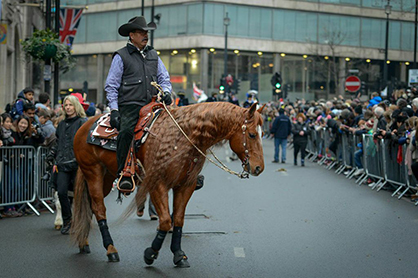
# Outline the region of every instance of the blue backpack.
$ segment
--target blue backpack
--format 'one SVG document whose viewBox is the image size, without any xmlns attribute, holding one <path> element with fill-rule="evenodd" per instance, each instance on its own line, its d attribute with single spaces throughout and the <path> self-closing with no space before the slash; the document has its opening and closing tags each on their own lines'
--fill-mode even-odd
<svg viewBox="0 0 418 278">
<path fill-rule="evenodd" d="M 19 98 L 20 99 L 17 99 L 12 103 L 7 104 L 5 108 L 5 112 L 10 114 L 12 118 L 13 119 L 17 119 L 20 115 L 17 108 L 17 103 L 20 102 L 24 102 L 24 100 Z"/>
</svg>

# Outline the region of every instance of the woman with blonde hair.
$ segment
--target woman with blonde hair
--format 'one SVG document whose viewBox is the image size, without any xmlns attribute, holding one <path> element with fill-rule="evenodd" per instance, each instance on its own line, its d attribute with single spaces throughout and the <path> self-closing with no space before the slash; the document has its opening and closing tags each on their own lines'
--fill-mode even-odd
<svg viewBox="0 0 418 278">
<path fill-rule="evenodd" d="M 58 170 L 57 179 L 57 187 L 58 195 L 62 210 L 63 226 L 61 230 L 61 234 L 68 234 L 71 226 L 71 219 L 72 217 L 70 201 L 68 197 L 68 192 L 75 179 L 78 165 L 74 155 L 73 146 L 74 137 L 79 128 L 87 121 L 86 115 L 84 109 L 80 103 L 79 99 L 72 95 L 64 97 L 63 106 L 63 112 L 61 116 L 62 119 L 59 123 L 56 130 L 56 144 L 52 147 L 50 152 L 47 157 L 47 164 L 52 166 L 54 159 Z"/>
</svg>

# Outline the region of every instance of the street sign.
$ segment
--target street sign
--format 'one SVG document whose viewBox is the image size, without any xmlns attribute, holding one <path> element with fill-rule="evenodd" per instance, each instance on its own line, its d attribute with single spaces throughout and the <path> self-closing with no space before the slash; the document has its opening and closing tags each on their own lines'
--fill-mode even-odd
<svg viewBox="0 0 418 278">
<path fill-rule="evenodd" d="M 345 83 L 346 90 L 350 92 L 356 92 L 360 89 L 361 85 L 361 83 L 360 79 L 356 76 L 351 75 L 353 76 L 347 76 Z"/>
<path fill-rule="evenodd" d="M 408 85 L 409 87 L 418 85 L 418 70 L 416 69 L 410 69 L 409 72 Z"/>
</svg>

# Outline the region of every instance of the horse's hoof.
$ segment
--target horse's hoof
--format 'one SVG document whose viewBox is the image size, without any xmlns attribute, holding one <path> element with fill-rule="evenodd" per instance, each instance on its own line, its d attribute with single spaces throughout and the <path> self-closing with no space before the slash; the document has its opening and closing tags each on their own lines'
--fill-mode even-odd
<svg viewBox="0 0 418 278">
<path fill-rule="evenodd" d="M 108 260 L 108 262 L 119 262 L 120 260 L 118 253 L 109 253 L 111 254 L 107 254 Z"/>
<path fill-rule="evenodd" d="M 158 258 L 158 252 L 155 251 L 150 247 L 144 251 L 144 260 L 147 265 L 149 265 L 153 264 L 154 260 Z"/>
<path fill-rule="evenodd" d="M 79 248 L 80 254 L 87 254 L 91 253 L 89 245 L 84 245 L 83 247 Z"/>
<path fill-rule="evenodd" d="M 142 217 L 144 213 L 144 210 L 139 210 L 138 209 L 137 214 L 138 217 Z"/>
<path fill-rule="evenodd" d="M 189 268 L 190 266 L 189 261 L 188 263 L 188 258 L 182 250 L 175 252 L 174 255 L 173 261 L 176 266 L 180 268 Z"/>
<path fill-rule="evenodd" d="M 63 225 L 55 225 L 55 230 L 61 230 L 62 226 Z"/>
</svg>

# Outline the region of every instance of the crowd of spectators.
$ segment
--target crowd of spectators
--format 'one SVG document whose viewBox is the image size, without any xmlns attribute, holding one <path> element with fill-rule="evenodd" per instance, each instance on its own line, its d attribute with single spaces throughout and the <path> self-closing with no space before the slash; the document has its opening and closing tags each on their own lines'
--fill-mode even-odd
<svg viewBox="0 0 418 278">
<path fill-rule="evenodd" d="M 369 96 L 345 98 L 340 96 L 331 100 L 322 99 L 313 101 L 298 100 L 294 102 L 279 101 L 267 103 L 264 113 L 265 125 L 264 129 L 266 136 L 272 138 L 277 132 L 274 128 L 274 120 L 280 117 L 280 110 L 283 109 L 286 116 L 290 118 L 292 125 L 293 142 L 295 153 L 295 166 L 296 162 L 296 156 L 299 149 L 306 147 L 307 139 L 301 142 L 299 133 L 303 127 L 307 128 L 307 133 L 321 129 L 328 129 L 332 134 L 332 141 L 329 146 L 328 155 L 339 158 L 338 147 L 341 142 L 341 137 L 343 133 L 357 135 L 359 143 L 356 149 L 351 149 L 354 154 L 354 165 L 355 169 L 354 176 L 359 176 L 364 173 L 363 164 L 364 147 L 361 140 L 363 134 L 370 134 L 374 140 L 385 139 L 387 147 L 396 149 L 400 146 L 407 145 L 407 155 L 401 159 L 409 159 L 405 164 L 416 179 L 418 179 L 418 158 L 417 137 L 414 132 L 418 127 L 418 93 L 416 88 L 395 90 L 390 98 L 383 98 L 376 92 Z M 410 196 L 412 200 L 418 199 L 416 192 L 407 192 L 405 196 Z M 365 181 L 371 188 L 375 183 L 374 178 L 369 178 Z M 397 189 L 389 183 L 382 189 L 391 190 Z M 347 169 L 346 174 L 351 173 L 351 169 Z M 304 153 L 302 149 L 302 164 Z M 319 154 L 318 160 L 324 154 Z M 331 159 L 325 163 L 332 163 Z"/>
<path fill-rule="evenodd" d="M 40 146 L 50 147 L 54 144 L 56 128 L 60 121 L 64 120 L 62 105 L 56 105 L 55 109 L 52 108 L 49 94 L 45 93 L 41 93 L 36 101 L 34 90 L 30 88 L 25 88 L 18 94 L 18 98 L 10 104 L 6 105 L 5 110 L 1 115 L 0 120 L 0 147 L 23 146 L 32 146 L 36 148 Z M 28 163 L 14 163 L 15 153 L 11 156 L 9 152 L 4 152 L 0 150 L 1 154 L 3 178 L 7 179 L 7 181 L 0 180 L 0 203 L 13 203 L 19 194 L 16 193 L 24 187 L 25 180 L 28 180 L 27 175 L 34 170 L 29 168 Z M 8 206 L 0 207 L 0 217 L 17 217 L 32 213 L 23 205 L 12 205 Z M 108 112 L 106 106 L 102 104 L 86 103 L 80 93 L 72 93 L 78 99 L 85 109 L 87 116 L 93 116 L 104 112 Z M 23 152 L 17 156 L 23 161 L 25 161 Z"/>
</svg>

